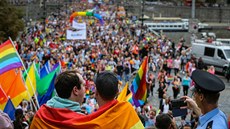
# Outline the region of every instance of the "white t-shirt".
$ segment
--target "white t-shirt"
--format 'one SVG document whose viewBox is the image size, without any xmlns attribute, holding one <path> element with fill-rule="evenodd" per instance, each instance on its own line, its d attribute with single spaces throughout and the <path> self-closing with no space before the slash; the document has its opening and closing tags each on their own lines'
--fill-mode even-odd
<svg viewBox="0 0 230 129">
<path fill-rule="evenodd" d="M 163 113 L 168 113 L 169 109 L 169 104 L 164 104 L 163 107 Z"/>
<path fill-rule="evenodd" d="M 179 59 L 177 60 L 176 58 L 174 61 L 174 68 L 175 68 L 179 69 L 181 64 L 181 60 Z"/>
</svg>

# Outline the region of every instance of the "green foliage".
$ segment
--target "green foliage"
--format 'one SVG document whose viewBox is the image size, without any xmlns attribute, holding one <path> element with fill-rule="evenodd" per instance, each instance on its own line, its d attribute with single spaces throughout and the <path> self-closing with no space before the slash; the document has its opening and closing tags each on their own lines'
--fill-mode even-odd
<svg viewBox="0 0 230 129">
<path fill-rule="evenodd" d="M 8 39 L 8 37 L 11 37 L 14 41 L 18 35 L 18 33 L 24 29 L 24 23 L 22 19 L 23 15 L 23 12 L 20 10 L 11 5 L 8 4 L 6 0 L 0 0 L 0 42 L 2 42 Z"/>
</svg>

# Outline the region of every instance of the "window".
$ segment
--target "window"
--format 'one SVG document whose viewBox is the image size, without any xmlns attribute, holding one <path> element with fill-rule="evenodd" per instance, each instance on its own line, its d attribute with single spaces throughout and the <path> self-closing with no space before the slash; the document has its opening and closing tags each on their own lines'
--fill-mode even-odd
<svg viewBox="0 0 230 129">
<path fill-rule="evenodd" d="M 222 50 L 218 49 L 218 53 L 217 51 L 218 56 L 222 59 L 226 59 L 224 55 Z"/>
<path fill-rule="evenodd" d="M 230 50 L 229 49 L 225 49 L 227 50 L 224 50 L 225 54 L 228 59 L 230 58 Z"/>
<path fill-rule="evenodd" d="M 221 41 L 221 43 L 225 44 L 229 44 L 230 42 L 228 41 Z"/>
<path fill-rule="evenodd" d="M 205 47 L 204 55 L 207 56 L 214 57 L 215 49 L 216 48 L 213 48 Z"/>
</svg>

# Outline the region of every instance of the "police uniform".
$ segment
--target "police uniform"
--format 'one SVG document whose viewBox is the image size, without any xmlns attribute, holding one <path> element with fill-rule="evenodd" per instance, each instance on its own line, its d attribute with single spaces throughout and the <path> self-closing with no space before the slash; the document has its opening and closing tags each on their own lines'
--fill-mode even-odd
<svg viewBox="0 0 230 129">
<path fill-rule="evenodd" d="M 221 79 L 220 79 L 216 76 L 207 72 L 200 70 L 194 70 L 192 74 L 192 79 L 195 83 L 195 89 L 198 90 L 203 93 L 209 93 L 214 94 L 224 90 L 225 89 L 225 85 Z M 228 129 L 227 118 L 225 114 L 220 110 L 217 108 L 216 108 L 199 117 L 197 129 Z"/>
</svg>

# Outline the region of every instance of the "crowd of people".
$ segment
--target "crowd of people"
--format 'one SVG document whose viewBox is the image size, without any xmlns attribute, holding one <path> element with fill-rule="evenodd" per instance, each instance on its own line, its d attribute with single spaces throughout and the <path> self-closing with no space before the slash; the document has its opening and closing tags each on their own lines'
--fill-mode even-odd
<svg viewBox="0 0 230 129">
<path fill-rule="evenodd" d="M 222 89 L 213 89 L 205 88 L 207 84 L 201 84 L 193 72 L 203 74 L 205 74 L 199 70 L 206 71 L 211 74 L 215 74 L 215 68 L 212 66 L 205 66 L 201 58 L 197 59 L 191 54 L 191 49 L 186 46 L 186 42 L 182 37 L 178 42 L 168 38 L 164 35 L 158 36 L 148 31 L 146 27 L 141 25 L 139 21 L 133 17 L 129 17 L 124 15 L 118 15 L 118 11 L 122 10 L 122 8 L 106 3 L 101 4 L 82 2 L 80 3 L 75 3 L 68 8 L 68 10 L 63 9 L 58 15 L 54 13 L 48 16 L 45 22 L 35 22 L 34 26 L 29 26 L 25 32 L 14 42 L 19 53 L 26 67 L 29 67 L 33 62 L 40 63 L 41 67 L 49 60 L 52 67 L 56 62 L 61 62 L 62 72 L 56 79 L 55 87 L 58 95 L 54 97 L 43 106 L 42 110 L 50 110 L 53 108 L 67 108 L 82 115 L 91 115 L 98 111 L 107 103 L 111 104 L 118 103 L 115 99 L 118 92 L 122 90 L 124 84 L 132 79 L 132 73 L 138 70 L 144 57 L 148 56 L 149 60 L 147 81 L 148 85 L 148 98 L 152 97 L 157 93 L 159 97 L 154 99 L 154 103 L 159 103 L 159 107 L 154 107 L 148 100 L 143 106 L 134 108 L 140 120 L 145 128 L 156 128 L 163 129 L 170 128 L 174 129 L 178 127 L 186 129 L 189 128 L 196 128 L 197 124 L 199 129 L 207 126 L 207 124 L 199 125 L 197 120 L 200 115 L 208 112 L 217 107 L 217 105 L 211 106 L 207 110 L 203 104 L 212 105 L 217 103 L 219 97 L 218 95 L 223 89 L 222 83 L 218 83 Z M 97 20 L 87 17 L 81 17 L 74 19 L 78 22 L 86 22 L 87 26 L 87 40 L 70 40 L 66 39 L 66 30 L 71 29 L 71 24 L 68 19 L 72 12 L 92 9 L 103 16 L 105 22 L 102 26 Z M 53 122 L 52 120 L 39 127 L 40 122 L 37 118 L 42 116 L 41 108 L 35 116 L 36 119 L 32 122 L 35 112 L 31 111 L 31 107 L 29 102 L 23 101 L 20 108 L 17 111 L 14 127 L 20 129 L 28 128 L 32 121 L 31 128 L 41 128 L 46 126 L 51 128 L 55 125 L 49 125 Z M 188 103 L 188 114 L 182 115 L 180 121 L 175 122 L 175 118 L 173 118 L 173 106 L 171 100 L 178 99 L 182 96 L 188 96 L 192 97 L 191 86 L 199 91 L 194 91 L 196 97 L 200 96 L 196 100 L 197 104 L 191 98 L 187 97 L 182 98 Z M 223 122 L 221 127 L 227 128 L 227 121 L 224 121 L 226 116 L 218 109 L 221 116 L 219 121 Z M 108 80 L 107 76 L 113 79 L 115 77 L 119 80 L 113 83 Z M 121 128 L 125 128 L 126 124 L 122 124 Z M 71 127 L 73 125 L 65 125 L 65 127 Z M 69 70 L 75 70 L 75 72 L 69 72 Z M 119 85 L 118 89 L 113 85 Z M 215 127 L 218 127 L 215 121 L 214 122 Z M 208 94 L 215 95 L 213 98 Z M 70 119 L 78 120 L 75 117 Z M 62 87 L 67 85 L 72 87 Z M 208 74 L 206 76 L 214 77 Z M 205 81 L 205 78 L 199 77 Z M 129 123 L 133 121 L 125 121 Z M 17 117 L 18 113 L 21 116 Z M 132 117 L 137 117 L 133 114 Z M 74 76 L 76 80 L 71 76 Z"/>
</svg>

